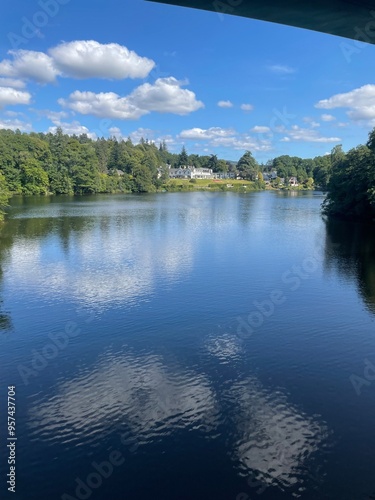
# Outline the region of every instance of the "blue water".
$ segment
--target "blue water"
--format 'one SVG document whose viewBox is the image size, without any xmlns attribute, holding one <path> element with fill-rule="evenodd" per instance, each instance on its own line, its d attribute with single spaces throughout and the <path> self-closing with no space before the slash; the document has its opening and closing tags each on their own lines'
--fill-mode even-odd
<svg viewBox="0 0 375 500">
<path fill-rule="evenodd" d="M 14 198 L 0 236 L 0 346 L 0 434 L 0 498 L 26 499 L 167 500 L 334 499 L 349 500 L 366 499 L 375 494 L 375 240 L 373 227 L 338 221 L 325 221 L 320 214 L 323 193 L 263 192 L 243 195 L 230 193 L 172 193 L 81 197 Z M 8 385 L 16 386 L 16 493 L 7 492 L 6 396 Z"/>
</svg>

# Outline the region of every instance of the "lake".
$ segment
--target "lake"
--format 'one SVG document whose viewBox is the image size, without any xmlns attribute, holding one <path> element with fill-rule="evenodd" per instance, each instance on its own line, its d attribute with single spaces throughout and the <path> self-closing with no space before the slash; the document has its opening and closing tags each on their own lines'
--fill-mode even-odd
<svg viewBox="0 0 375 500">
<path fill-rule="evenodd" d="M 319 208 L 325 196 L 319 192 L 256 192 L 247 194 L 195 192 L 79 197 L 14 197 L 1 233 L 0 253 L 1 431 L 1 497 L 26 500 L 124 500 L 232 500 L 325 499 L 356 500 L 375 498 L 375 246 L 374 227 L 323 219 Z M 8 493 L 6 402 L 7 386 L 15 386 L 16 412 L 16 494 Z"/>
</svg>

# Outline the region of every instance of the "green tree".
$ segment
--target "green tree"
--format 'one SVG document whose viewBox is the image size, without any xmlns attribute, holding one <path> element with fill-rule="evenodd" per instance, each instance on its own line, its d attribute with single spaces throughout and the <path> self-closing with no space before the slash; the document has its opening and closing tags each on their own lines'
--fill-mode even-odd
<svg viewBox="0 0 375 500">
<path fill-rule="evenodd" d="M 369 138 L 367 143 L 367 147 L 375 154 L 375 127 L 369 134 Z"/>
<path fill-rule="evenodd" d="M 48 193 L 49 181 L 48 175 L 46 171 L 42 168 L 39 162 L 28 153 L 21 153 L 18 164 L 21 172 L 22 186 L 23 184 L 22 191 L 25 194 L 42 194 L 44 195 Z"/>
<path fill-rule="evenodd" d="M 112 146 L 110 151 L 108 163 L 108 170 L 118 170 L 116 169 L 124 170 L 125 168 L 126 162 L 124 162 L 123 153 L 120 143 L 118 142 L 116 138 L 110 141 L 112 142 Z"/>
<path fill-rule="evenodd" d="M 98 165 L 98 160 L 96 156 L 94 147 L 90 144 L 85 143 L 81 144 L 77 141 L 71 138 L 68 143 L 68 152 L 70 156 L 69 158 L 68 167 L 73 186 L 74 193 L 79 194 L 86 194 L 98 192 L 100 184 L 99 170 Z"/>
<path fill-rule="evenodd" d="M 153 185 L 151 172 L 146 166 L 141 164 L 142 165 L 136 165 L 133 169 L 132 175 L 133 177 L 133 183 L 132 181 L 133 186 L 132 190 L 137 193 L 148 192 L 155 192 L 155 186 Z"/>
<path fill-rule="evenodd" d="M 108 172 L 109 160 L 111 149 L 109 141 L 105 140 L 106 139 L 102 138 L 96 141 L 94 146 L 98 160 L 99 171 L 102 173 L 106 173 Z"/>
<path fill-rule="evenodd" d="M 228 170 L 228 165 L 226 161 L 222 159 L 219 159 L 217 163 L 217 172 L 227 172 Z"/>
<path fill-rule="evenodd" d="M 314 180 L 311 176 L 304 181 L 304 187 L 309 190 L 312 190 L 314 187 Z"/>
<path fill-rule="evenodd" d="M 10 197 L 10 193 L 6 182 L 5 176 L 0 172 L 0 222 L 4 220 L 5 210 L 8 205 L 8 202 Z"/>
<path fill-rule="evenodd" d="M 371 148 L 373 136 L 371 132 L 369 140 L 366 146 L 361 145 L 349 151 L 345 156 L 340 145 L 332 150 L 332 173 L 328 187 L 329 192 L 323 206 L 324 212 L 329 215 L 334 215 L 352 218 L 374 219 L 375 215 L 375 154 Z"/>
<path fill-rule="evenodd" d="M 213 172 L 217 172 L 218 168 L 218 160 L 217 155 L 212 154 L 209 159 L 207 165 L 207 167 L 213 170 Z"/>
<path fill-rule="evenodd" d="M 0 140 L 0 170 L 6 179 L 7 187 L 11 193 L 21 193 L 22 188 L 21 183 L 20 171 L 16 164 L 16 153 L 12 143 L 12 136 L 7 134 L 8 131 L 1 131 Z"/>
<path fill-rule="evenodd" d="M 255 187 L 258 189 L 265 189 L 266 185 L 264 181 L 264 178 L 262 172 L 259 171 L 257 175 L 257 179 L 255 181 Z"/>
<path fill-rule="evenodd" d="M 185 146 L 183 146 L 181 152 L 178 157 L 178 166 L 188 166 L 188 156 L 186 151 Z"/>
<path fill-rule="evenodd" d="M 252 180 L 256 180 L 259 170 L 259 166 L 257 162 L 252 155 L 251 151 L 246 151 L 244 155 L 240 159 L 237 164 L 237 169 L 241 177 L 245 179 Z"/>
</svg>

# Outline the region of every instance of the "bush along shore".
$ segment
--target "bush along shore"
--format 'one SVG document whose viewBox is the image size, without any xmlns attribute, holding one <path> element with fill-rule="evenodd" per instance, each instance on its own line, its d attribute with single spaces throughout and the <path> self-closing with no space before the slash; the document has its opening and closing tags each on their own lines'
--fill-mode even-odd
<svg viewBox="0 0 375 500">
<path fill-rule="evenodd" d="M 345 154 L 340 146 L 336 146 L 330 154 L 307 159 L 285 155 L 277 157 L 264 164 L 259 164 L 249 150 L 236 162 L 220 159 L 214 154 L 206 156 L 194 154 L 188 155 L 184 146 L 179 154 L 168 151 L 167 144 L 163 141 L 158 145 L 145 139 L 134 145 L 130 138 L 121 141 L 115 137 L 92 139 L 85 134 L 69 136 L 59 128 L 54 133 L 22 133 L 18 130 L 0 130 L 0 218 L 3 219 L 9 199 L 12 195 L 43 195 L 60 194 L 79 195 L 99 193 L 127 193 L 213 191 L 230 191 L 243 193 L 265 189 L 320 189 L 329 191 L 324 206 L 324 214 L 355 218 L 373 219 L 375 194 L 375 129 L 370 133 L 367 144 L 353 149 Z M 205 174 L 199 175 L 205 169 Z"/>
</svg>

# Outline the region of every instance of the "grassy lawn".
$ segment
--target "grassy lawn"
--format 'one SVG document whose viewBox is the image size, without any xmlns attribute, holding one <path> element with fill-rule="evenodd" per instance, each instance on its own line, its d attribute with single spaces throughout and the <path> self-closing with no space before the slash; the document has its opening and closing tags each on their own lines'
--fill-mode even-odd
<svg viewBox="0 0 375 500">
<path fill-rule="evenodd" d="M 225 185 L 229 184 L 236 185 L 246 185 L 253 186 L 253 182 L 245 180 L 225 179 L 196 179 L 196 182 L 192 183 L 187 179 L 171 179 L 165 184 L 170 185 L 186 185 L 206 187 L 216 185 Z"/>
</svg>

